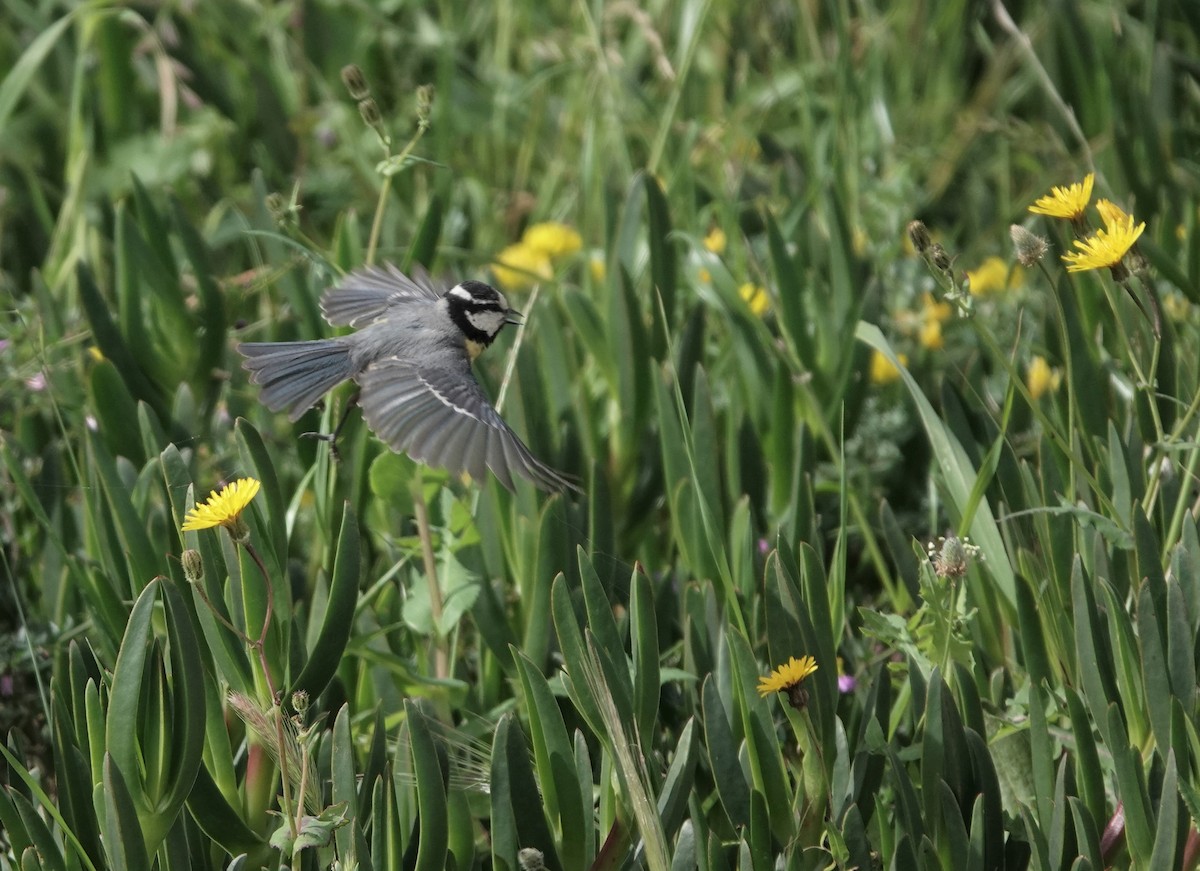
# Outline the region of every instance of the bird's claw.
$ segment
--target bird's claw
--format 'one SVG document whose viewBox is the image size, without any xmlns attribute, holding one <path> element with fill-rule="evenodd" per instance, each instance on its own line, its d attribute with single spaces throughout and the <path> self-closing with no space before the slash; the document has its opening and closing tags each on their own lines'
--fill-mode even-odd
<svg viewBox="0 0 1200 871">
<path fill-rule="evenodd" d="M 331 455 L 335 461 L 340 461 L 341 457 L 337 447 L 337 437 L 338 433 L 305 432 L 300 434 L 300 438 L 308 438 L 321 441 L 328 442 L 330 446 Z"/>
</svg>

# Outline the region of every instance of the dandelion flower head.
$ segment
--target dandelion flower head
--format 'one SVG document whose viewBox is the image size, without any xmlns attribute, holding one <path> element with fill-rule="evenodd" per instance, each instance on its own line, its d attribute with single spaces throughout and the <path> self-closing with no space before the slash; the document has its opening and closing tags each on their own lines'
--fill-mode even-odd
<svg viewBox="0 0 1200 871">
<path fill-rule="evenodd" d="M 261 483 L 255 478 L 241 478 L 225 486 L 220 492 L 212 491 L 208 499 L 203 503 L 199 503 L 187 513 L 184 523 L 181 528 L 185 532 L 221 526 L 232 529 L 239 521 L 243 512 L 260 489 Z"/>
<path fill-rule="evenodd" d="M 1143 232 L 1146 226 L 1144 222 L 1135 226 L 1133 216 L 1126 216 L 1125 220 L 1098 230 L 1091 236 L 1082 240 L 1076 240 L 1072 243 L 1078 250 L 1062 255 L 1062 259 L 1067 263 L 1067 272 L 1077 272 L 1116 266 L 1121 261 Z"/>
<path fill-rule="evenodd" d="M 739 286 L 739 295 L 747 304 L 754 315 L 760 317 L 770 308 L 770 298 L 765 288 L 748 282 Z"/>
<path fill-rule="evenodd" d="M 582 237 L 573 227 L 557 222 L 541 222 L 529 226 L 525 231 L 521 240 L 524 245 L 541 252 L 550 258 L 555 259 L 578 252 L 582 247 Z"/>
<path fill-rule="evenodd" d="M 1049 194 L 1038 199 L 1028 210 L 1032 213 L 1067 219 L 1076 219 L 1081 217 L 1090 200 L 1094 184 L 1094 173 L 1088 173 L 1082 181 L 1066 186 L 1054 186 Z"/>
<path fill-rule="evenodd" d="M 1032 398 L 1036 400 L 1047 393 L 1057 391 L 1061 381 L 1061 371 L 1051 367 L 1043 356 L 1035 356 L 1028 365 L 1026 373 L 1026 384 Z"/>
<path fill-rule="evenodd" d="M 708 251 L 719 256 L 726 250 L 727 238 L 725 231 L 719 227 L 713 227 L 705 237 L 703 244 Z"/>
<path fill-rule="evenodd" d="M 540 281 L 552 279 L 553 273 L 550 256 L 542 250 L 521 242 L 507 247 L 497 254 L 491 267 L 497 281 L 504 290 L 515 291 L 527 289 Z"/>
<path fill-rule="evenodd" d="M 778 667 L 768 676 L 760 677 L 757 689 L 760 696 L 764 697 L 776 692 L 789 691 L 796 687 L 818 669 L 814 656 L 806 656 L 799 658 L 793 656 L 785 663 Z"/>
<path fill-rule="evenodd" d="M 887 385 L 900 380 L 901 375 L 899 370 L 886 355 L 876 350 L 872 354 L 870 365 L 870 379 L 872 383 L 879 385 Z M 907 355 L 900 353 L 897 357 L 903 367 L 908 365 Z"/>
</svg>

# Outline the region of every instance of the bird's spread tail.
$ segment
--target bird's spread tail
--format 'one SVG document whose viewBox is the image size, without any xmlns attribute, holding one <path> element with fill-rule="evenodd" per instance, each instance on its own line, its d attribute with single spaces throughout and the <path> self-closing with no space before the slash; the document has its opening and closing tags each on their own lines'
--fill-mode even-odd
<svg viewBox="0 0 1200 871">
<path fill-rule="evenodd" d="M 286 411 L 293 422 L 327 392 L 355 374 L 348 344 L 334 340 L 309 341 L 256 343 L 241 343 L 236 348 L 244 356 L 243 367 L 251 372 L 251 382 L 262 386 L 261 401 L 272 411 Z"/>
</svg>

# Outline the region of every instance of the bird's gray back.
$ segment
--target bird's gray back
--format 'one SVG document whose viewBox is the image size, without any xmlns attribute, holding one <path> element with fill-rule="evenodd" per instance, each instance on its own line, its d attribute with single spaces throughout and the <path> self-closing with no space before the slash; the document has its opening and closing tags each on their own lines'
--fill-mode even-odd
<svg viewBox="0 0 1200 871">
<path fill-rule="evenodd" d="M 422 304 L 410 302 L 390 306 L 374 322 L 341 339 L 350 345 L 356 370 L 360 371 L 376 361 L 393 357 L 419 364 L 450 368 L 459 371 L 469 371 L 470 361 L 460 331 L 452 329 L 445 298 Z"/>
</svg>

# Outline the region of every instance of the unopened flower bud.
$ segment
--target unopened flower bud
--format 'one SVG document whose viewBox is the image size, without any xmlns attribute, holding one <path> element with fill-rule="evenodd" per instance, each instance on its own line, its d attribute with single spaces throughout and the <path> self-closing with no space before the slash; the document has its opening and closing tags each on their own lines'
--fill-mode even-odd
<svg viewBox="0 0 1200 871">
<path fill-rule="evenodd" d="M 357 64 L 351 64 L 342 68 L 341 73 L 343 83 L 352 99 L 361 100 L 369 96 L 369 87 L 362 70 Z"/>
<path fill-rule="evenodd" d="M 910 239 L 917 253 L 922 254 L 928 249 L 931 243 L 931 238 L 928 230 L 925 224 L 917 219 L 908 224 L 907 231 Z"/>
<path fill-rule="evenodd" d="M 934 243 L 928 247 L 929 259 L 935 268 L 942 272 L 948 272 L 951 267 L 951 258 L 944 248 L 940 243 Z"/>
<path fill-rule="evenodd" d="M 202 581 L 204 574 L 203 561 L 199 551 L 191 548 L 183 550 L 181 557 L 181 561 L 185 577 L 189 584 L 198 584 Z"/>
<path fill-rule="evenodd" d="M 417 108 L 417 118 L 419 126 L 423 128 L 428 128 L 430 121 L 430 116 L 435 93 L 435 89 L 433 85 L 429 84 L 425 84 L 418 87 L 416 92 Z"/>
<path fill-rule="evenodd" d="M 378 105 L 373 99 L 368 97 L 359 101 L 358 106 L 361 117 L 367 125 L 373 128 L 378 128 L 382 122 L 382 117 Z"/>
</svg>

